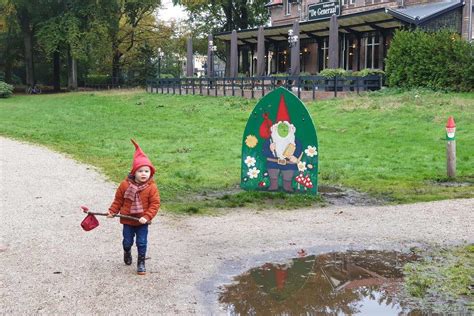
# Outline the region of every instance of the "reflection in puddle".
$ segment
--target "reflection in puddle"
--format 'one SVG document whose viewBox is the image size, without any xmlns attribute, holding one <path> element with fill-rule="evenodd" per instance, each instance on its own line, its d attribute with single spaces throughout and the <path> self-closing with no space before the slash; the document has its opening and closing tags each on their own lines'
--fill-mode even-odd
<svg viewBox="0 0 474 316">
<path fill-rule="evenodd" d="M 397 298 L 402 282 L 402 268 L 404 263 L 418 259 L 414 254 L 404 254 L 397 252 L 366 251 L 360 252 L 355 251 L 343 253 L 331 253 L 315 256 L 310 256 L 295 258 L 283 263 L 272 264 L 268 263 L 253 269 L 235 278 L 236 283 L 225 287 L 219 297 L 220 302 L 231 315 L 279 315 L 322 314 L 345 315 L 349 314 L 378 315 L 396 315 L 410 312 L 410 315 L 422 315 L 419 311 L 412 310 Z"/>
</svg>

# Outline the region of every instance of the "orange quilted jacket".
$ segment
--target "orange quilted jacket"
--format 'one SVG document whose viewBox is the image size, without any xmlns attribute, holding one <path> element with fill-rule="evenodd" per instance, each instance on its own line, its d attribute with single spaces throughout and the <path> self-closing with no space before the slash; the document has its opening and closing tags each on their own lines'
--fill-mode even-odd
<svg viewBox="0 0 474 316">
<path fill-rule="evenodd" d="M 124 179 L 120 184 L 116 192 L 114 200 L 110 206 L 109 211 L 114 214 L 120 213 L 120 214 L 132 216 L 139 218 L 143 216 L 149 221 L 150 221 L 154 218 L 158 211 L 160 206 L 160 197 L 158 188 L 156 184 L 153 179 L 148 180 L 149 186 L 139 193 L 144 211 L 143 213 L 134 214 L 130 214 L 130 210 L 132 203 L 132 201 L 128 199 L 124 199 L 124 195 L 129 185 L 128 179 Z M 142 225 L 137 221 L 120 218 L 120 223 L 135 226 Z"/>
</svg>

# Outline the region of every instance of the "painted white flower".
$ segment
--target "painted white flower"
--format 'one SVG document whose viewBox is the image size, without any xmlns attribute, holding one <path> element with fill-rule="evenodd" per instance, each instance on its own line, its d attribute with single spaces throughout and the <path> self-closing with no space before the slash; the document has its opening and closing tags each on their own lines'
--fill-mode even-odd
<svg viewBox="0 0 474 316">
<path fill-rule="evenodd" d="M 254 157 L 248 156 L 247 156 L 245 160 L 246 161 L 244 161 L 248 168 L 249 167 L 255 166 L 256 160 Z"/>
<path fill-rule="evenodd" d="M 257 178 L 259 173 L 260 173 L 260 170 L 255 167 L 251 168 L 250 168 L 248 172 L 247 171 L 247 175 L 252 179 L 253 178 Z"/>
<path fill-rule="evenodd" d="M 306 167 L 306 162 L 299 161 L 301 162 L 298 162 L 297 166 L 299 171 L 302 172 L 303 172 L 308 169 Z"/>
<path fill-rule="evenodd" d="M 305 148 L 305 152 L 308 157 L 312 157 L 318 155 L 317 150 L 315 146 L 308 146 L 306 150 Z"/>
</svg>

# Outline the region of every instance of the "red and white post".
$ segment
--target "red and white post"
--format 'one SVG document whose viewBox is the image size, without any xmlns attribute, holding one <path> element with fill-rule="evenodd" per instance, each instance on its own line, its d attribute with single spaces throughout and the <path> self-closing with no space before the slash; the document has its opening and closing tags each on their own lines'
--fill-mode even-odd
<svg viewBox="0 0 474 316">
<path fill-rule="evenodd" d="M 447 174 L 448 178 L 455 178 L 456 174 L 456 148 L 455 133 L 456 127 L 454 119 L 451 115 L 448 119 L 446 126 L 447 154 Z"/>
</svg>

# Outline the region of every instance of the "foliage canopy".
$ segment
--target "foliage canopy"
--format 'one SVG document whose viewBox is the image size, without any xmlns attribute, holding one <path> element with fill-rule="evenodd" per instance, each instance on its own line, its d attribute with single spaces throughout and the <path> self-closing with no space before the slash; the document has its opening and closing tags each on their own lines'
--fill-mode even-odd
<svg viewBox="0 0 474 316">
<path fill-rule="evenodd" d="M 386 71 L 388 82 L 391 87 L 398 87 L 409 88 L 424 87 L 437 90 L 468 91 L 474 91 L 474 45 L 460 38 L 458 34 L 448 30 L 444 30 L 436 32 L 426 32 L 421 30 L 411 31 L 397 30 L 391 44 L 386 62 Z"/>
</svg>

